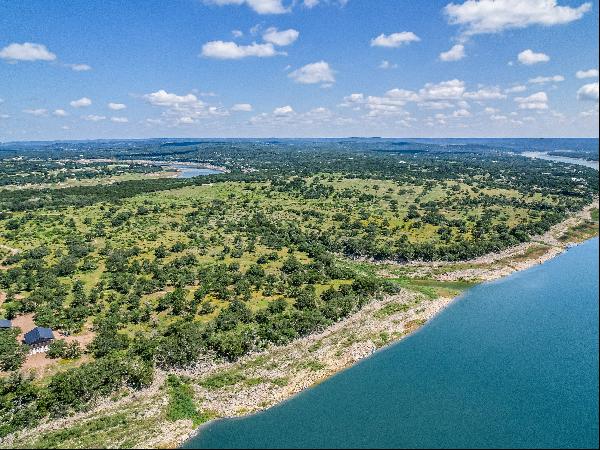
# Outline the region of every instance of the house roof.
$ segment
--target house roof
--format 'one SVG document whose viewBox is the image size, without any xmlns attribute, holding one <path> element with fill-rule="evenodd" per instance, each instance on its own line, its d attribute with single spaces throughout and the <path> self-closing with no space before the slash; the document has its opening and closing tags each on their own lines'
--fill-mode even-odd
<svg viewBox="0 0 600 450">
<path fill-rule="evenodd" d="M 51 340 L 54 339 L 53 331 L 49 328 L 37 327 L 25 334 L 24 337 L 25 344 L 30 345 Z"/>
<path fill-rule="evenodd" d="M 0 319 L 0 328 L 11 328 L 12 326 L 12 324 L 10 320 L 4 319 Z"/>
</svg>

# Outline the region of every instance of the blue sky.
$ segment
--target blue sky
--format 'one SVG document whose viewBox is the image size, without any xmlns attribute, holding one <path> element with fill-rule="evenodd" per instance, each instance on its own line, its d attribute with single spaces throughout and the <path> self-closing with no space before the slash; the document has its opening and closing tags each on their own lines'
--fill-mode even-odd
<svg viewBox="0 0 600 450">
<path fill-rule="evenodd" d="M 71 2 L 31 0 L 0 2 L 0 140 L 174 137 L 274 137 L 381 136 L 399 137 L 598 136 L 598 2 L 581 0 L 458 0 L 450 1 L 346 0 L 148 0 Z"/>
</svg>

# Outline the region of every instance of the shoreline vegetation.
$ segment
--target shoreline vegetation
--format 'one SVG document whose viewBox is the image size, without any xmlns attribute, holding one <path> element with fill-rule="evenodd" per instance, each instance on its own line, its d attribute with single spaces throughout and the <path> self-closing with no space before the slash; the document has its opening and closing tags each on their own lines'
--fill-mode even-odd
<svg viewBox="0 0 600 450">
<path fill-rule="evenodd" d="M 261 411 L 279 403 L 347 368 L 376 351 L 411 334 L 443 310 L 466 289 L 476 284 L 497 279 L 544 262 L 562 253 L 571 246 L 598 235 L 598 198 L 593 203 L 554 226 L 547 232 L 515 247 L 462 262 L 414 262 L 401 264 L 382 261 L 374 264 L 380 276 L 398 283 L 402 289 L 396 294 L 374 299 L 357 312 L 337 322 L 318 333 L 309 335 L 282 346 L 271 345 L 265 350 L 244 356 L 234 362 L 216 362 L 208 358 L 191 369 L 166 372 L 157 370 L 151 386 L 139 391 L 124 391 L 99 401 L 86 411 L 64 418 L 46 421 L 36 427 L 7 436 L 0 443 L 2 448 L 100 447 L 175 448 L 200 431 L 198 427 L 213 419 L 241 416 Z"/>
</svg>

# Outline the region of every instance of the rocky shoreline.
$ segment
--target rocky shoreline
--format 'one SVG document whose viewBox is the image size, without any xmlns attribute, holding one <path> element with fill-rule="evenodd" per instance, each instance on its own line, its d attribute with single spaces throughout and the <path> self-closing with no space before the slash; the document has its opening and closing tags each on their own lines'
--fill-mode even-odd
<svg viewBox="0 0 600 450">
<path fill-rule="evenodd" d="M 274 346 L 246 356 L 235 362 L 215 362 L 208 359 L 191 369 L 177 372 L 193 387 L 198 409 L 215 418 L 236 417 L 261 411 L 281 402 L 314 385 L 369 356 L 378 349 L 402 339 L 414 332 L 453 302 L 454 298 L 442 297 L 431 299 L 422 294 L 404 289 L 398 294 L 373 300 L 354 314 L 334 324 L 326 329 L 283 346 Z M 125 437 L 138 448 L 175 448 L 200 431 L 190 420 L 167 421 L 164 412 L 169 396 L 164 387 L 165 373 L 158 372 L 151 387 L 143 391 L 131 393 L 119 399 L 105 399 L 94 406 L 90 411 L 76 414 L 67 418 L 44 423 L 35 428 L 7 437 L 0 445 L 4 447 L 15 445 L 30 447 L 41 434 L 120 414 L 129 414 L 132 422 L 105 443 L 109 447 L 123 447 Z M 395 270 L 401 270 L 404 276 L 442 281 L 470 280 L 479 282 L 494 280 L 541 263 L 561 253 L 578 240 L 566 240 L 569 230 L 591 220 L 591 210 L 598 207 L 598 199 L 591 205 L 530 242 L 499 252 L 461 263 L 437 263 L 381 264 L 380 274 L 392 277 Z M 215 379 L 226 380 L 218 384 L 208 382 Z"/>
</svg>

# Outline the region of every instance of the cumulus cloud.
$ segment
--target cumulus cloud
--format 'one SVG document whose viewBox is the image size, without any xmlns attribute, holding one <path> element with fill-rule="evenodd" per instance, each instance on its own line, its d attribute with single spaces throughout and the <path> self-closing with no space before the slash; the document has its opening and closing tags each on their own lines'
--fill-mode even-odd
<svg viewBox="0 0 600 450">
<path fill-rule="evenodd" d="M 398 65 L 389 61 L 385 60 L 382 60 L 378 67 L 385 70 L 388 69 L 393 69 L 398 67 Z"/>
<path fill-rule="evenodd" d="M 205 57 L 219 59 L 240 59 L 248 57 L 270 57 L 286 53 L 276 51 L 273 44 L 269 42 L 260 44 L 257 43 L 253 43 L 249 45 L 239 45 L 234 42 L 227 42 L 218 40 L 208 42 L 203 45 L 201 55 Z"/>
<path fill-rule="evenodd" d="M 24 109 L 23 112 L 24 112 L 27 114 L 28 114 L 39 117 L 48 115 L 47 114 L 47 110 L 42 108 L 39 108 L 35 109 Z"/>
<path fill-rule="evenodd" d="M 516 85 L 509 88 L 505 89 L 504 93 L 518 93 L 523 92 L 528 89 L 527 88 L 527 87 L 523 85 Z"/>
<path fill-rule="evenodd" d="M 294 110 L 293 109 L 290 105 L 285 105 L 287 106 L 279 107 L 274 109 L 273 114 L 274 116 L 279 117 L 288 116 L 294 114 Z"/>
<path fill-rule="evenodd" d="M 406 31 L 401 32 L 393 33 L 389 35 L 381 34 L 375 38 L 371 39 L 371 46 L 385 47 L 390 48 L 396 48 L 401 46 L 413 42 L 417 42 L 421 40 L 417 35 L 412 32 Z"/>
<path fill-rule="evenodd" d="M 577 99 L 584 101 L 599 101 L 599 82 L 594 83 L 590 83 L 582 86 L 577 92 Z"/>
<path fill-rule="evenodd" d="M 500 88 L 496 87 L 491 88 L 482 88 L 476 91 L 472 92 L 465 92 L 464 98 L 477 101 L 490 100 L 494 100 L 503 99 L 507 96 L 501 92 Z"/>
<path fill-rule="evenodd" d="M 469 117 L 471 116 L 471 112 L 465 109 L 460 109 L 458 110 L 457 110 L 452 113 L 452 117 L 456 118 Z"/>
<path fill-rule="evenodd" d="M 513 100 L 518 104 L 519 109 L 540 110 L 544 110 L 548 109 L 548 98 L 546 92 L 541 91 L 526 97 L 517 97 Z"/>
<path fill-rule="evenodd" d="M 21 44 L 17 43 L 12 43 L 0 50 L 0 58 L 11 61 L 53 61 L 56 59 L 56 55 L 48 50 L 45 45 L 26 42 Z"/>
<path fill-rule="evenodd" d="M 409 114 L 402 108 L 409 102 L 417 102 L 419 98 L 418 94 L 413 91 L 395 88 L 387 91 L 383 96 L 366 96 L 361 93 L 355 93 L 348 96 L 344 97 L 343 102 L 340 106 L 347 107 L 358 110 L 362 108 L 366 109 L 369 117 L 384 116 L 391 116 L 404 115 Z"/>
<path fill-rule="evenodd" d="M 128 122 L 128 118 L 126 117 L 120 117 L 114 116 L 110 118 L 111 121 L 117 123 L 126 123 Z"/>
<path fill-rule="evenodd" d="M 291 44 L 296 41 L 299 35 L 298 31 L 294 29 L 290 29 L 279 31 L 274 27 L 272 27 L 267 29 L 263 35 L 263 39 L 267 42 L 271 43 L 278 46 L 286 46 Z"/>
<path fill-rule="evenodd" d="M 53 111 L 53 115 L 59 117 L 64 117 L 68 115 L 68 113 L 63 109 L 56 109 Z"/>
<path fill-rule="evenodd" d="M 173 93 L 169 93 L 161 89 L 161 90 L 148 94 L 144 95 L 144 99 L 154 106 L 175 107 L 180 107 L 183 105 L 204 105 L 194 94 L 189 94 L 181 96 Z"/>
<path fill-rule="evenodd" d="M 90 99 L 86 97 L 79 98 L 81 99 L 71 101 L 70 104 L 72 107 L 77 108 L 90 106 L 92 103 L 91 99 Z"/>
<path fill-rule="evenodd" d="M 557 5 L 557 0 L 468 0 L 460 4 L 450 3 L 443 9 L 450 24 L 462 26 L 463 36 L 491 33 L 497 33 L 507 29 L 522 28 L 534 25 L 550 26 L 564 24 L 580 19 L 585 13 L 591 9 L 591 3 L 587 2 L 575 7 Z"/>
<path fill-rule="evenodd" d="M 529 79 L 529 83 L 536 84 L 540 84 L 552 82 L 561 82 L 565 80 L 564 76 L 558 75 L 554 75 L 556 76 L 540 76 L 533 78 Z"/>
<path fill-rule="evenodd" d="M 600 75 L 598 69 L 590 69 L 588 70 L 581 70 L 576 72 L 576 76 L 578 79 L 591 78 L 596 78 Z"/>
<path fill-rule="evenodd" d="M 311 63 L 304 66 L 289 73 L 288 77 L 293 79 L 296 82 L 301 84 L 334 83 L 335 81 L 334 71 L 330 67 L 328 63 L 324 61 L 318 61 L 320 62 Z"/>
<path fill-rule="evenodd" d="M 245 4 L 259 14 L 281 14 L 289 12 L 290 8 L 284 6 L 281 0 L 205 0 L 206 3 L 222 6 L 223 5 L 241 5 Z"/>
<path fill-rule="evenodd" d="M 197 96 L 191 93 L 184 95 L 166 92 L 162 89 L 155 92 L 144 95 L 143 98 L 152 105 L 164 109 L 163 116 L 166 122 L 173 125 L 188 124 L 194 123 L 199 119 L 214 116 L 220 116 L 227 115 L 227 112 L 221 108 L 209 105 L 197 98 Z"/>
<path fill-rule="evenodd" d="M 436 83 L 427 83 L 417 91 L 396 88 L 389 90 L 382 96 L 367 96 L 362 93 L 355 93 L 345 97 L 339 106 L 346 107 L 356 110 L 367 110 L 368 116 L 387 115 L 403 115 L 408 113 L 403 107 L 408 103 L 414 103 L 420 108 L 432 110 L 456 109 L 450 115 L 438 114 L 439 118 L 447 119 L 470 116 L 468 99 L 479 102 L 506 99 L 506 94 L 498 87 L 491 87 L 481 86 L 475 91 L 467 91 L 464 81 L 457 79 L 453 79 Z M 496 113 L 497 109 L 489 108 L 488 114 Z"/>
<path fill-rule="evenodd" d="M 107 105 L 109 109 L 117 111 L 120 110 L 126 109 L 127 106 L 125 104 L 121 103 L 115 103 L 111 102 Z"/>
<path fill-rule="evenodd" d="M 457 61 L 463 59 L 465 56 L 464 45 L 460 44 L 456 44 L 449 50 L 445 52 L 440 53 L 439 58 L 443 61 L 447 62 L 452 61 Z"/>
<path fill-rule="evenodd" d="M 543 53 L 536 53 L 530 49 L 526 49 L 518 54 L 518 61 L 522 64 L 527 65 L 531 65 L 544 62 L 548 62 L 551 58 L 549 56 Z"/>
<path fill-rule="evenodd" d="M 80 72 L 81 71 L 88 71 L 92 70 L 92 67 L 90 65 L 86 64 L 66 64 L 66 66 L 70 68 L 74 71 Z"/>
<path fill-rule="evenodd" d="M 234 111 L 249 112 L 253 110 L 252 105 L 247 103 L 239 103 L 232 106 L 231 110 Z"/>
<path fill-rule="evenodd" d="M 420 89 L 419 93 L 421 100 L 439 100 L 460 99 L 465 91 L 465 85 L 463 81 L 457 79 L 453 79 L 439 83 L 429 83 L 425 84 L 424 88 Z"/>
<path fill-rule="evenodd" d="M 106 119 L 106 116 L 99 115 L 95 115 L 91 114 L 93 115 L 88 115 L 83 117 L 84 120 L 89 121 L 95 122 L 102 121 Z"/>
</svg>

